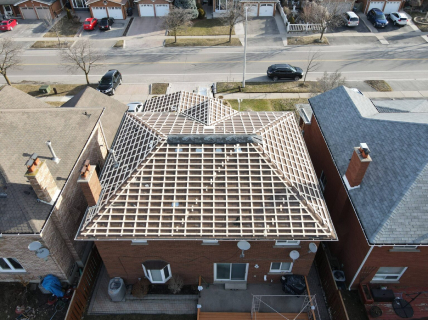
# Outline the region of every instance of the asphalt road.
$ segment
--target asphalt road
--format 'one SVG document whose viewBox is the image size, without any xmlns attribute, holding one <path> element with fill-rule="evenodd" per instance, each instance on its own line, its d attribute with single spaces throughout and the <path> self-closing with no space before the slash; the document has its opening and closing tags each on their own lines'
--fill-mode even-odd
<svg viewBox="0 0 428 320">
<path fill-rule="evenodd" d="M 247 50 L 247 81 L 267 81 L 266 70 L 269 65 L 279 63 L 289 63 L 305 70 L 307 64 L 308 56 L 316 50 L 320 51 L 320 56 L 316 61 L 319 65 L 315 71 L 308 74 L 308 80 L 314 80 L 320 77 L 324 71 L 331 72 L 338 70 L 349 80 L 385 79 L 406 80 L 428 80 L 428 44 L 423 45 L 405 46 L 366 47 L 346 46 L 280 48 L 276 50 L 259 48 Z M 91 72 L 90 80 L 96 82 L 107 69 L 117 69 L 121 71 L 125 83 L 224 81 L 241 81 L 243 66 L 243 48 L 162 48 L 145 50 L 108 50 L 102 65 L 98 66 Z M 24 52 L 22 64 L 19 69 L 10 70 L 9 77 L 13 82 L 28 81 L 69 83 L 84 83 L 84 76 L 82 72 L 76 71 L 72 73 L 65 70 L 55 50 L 32 50 Z"/>
</svg>

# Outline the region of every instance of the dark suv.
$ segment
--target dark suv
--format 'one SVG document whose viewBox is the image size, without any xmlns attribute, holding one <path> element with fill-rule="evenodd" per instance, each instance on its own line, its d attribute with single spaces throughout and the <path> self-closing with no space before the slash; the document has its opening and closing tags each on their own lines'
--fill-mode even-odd
<svg viewBox="0 0 428 320">
<path fill-rule="evenodd" d="M 381 10 L 377 8 L 374 8 L 370 10 L 367 15 L 368 20 L 372 22 L 375 27 L 382 27 L 382 28 L 389 24 L 384 14 Z"/>
<path fill-rule="evenodd" d="M 102 78 L 99 82 L 99 84 L 97 88 L 97 90 L 105 94 L 110 95 L 114 95 L 116 87 L 122 84 L 122 78 L 121 74 L 118 70 L 112 69 L 107 72 Z"/>
<path fill-rule="evenodd" d="M 109 18 L 105 17 L 107 18 L 103 18 L 99 20 L 98 21 L 98 25 L 100 30 L 111 30 L 112 26 L 114 22 L 114 18 Z"/>
<path fill-rule="evenodd" d="M 267 76 L 275 81 L 285 78 L 286 79 L 293 79 L 297 81 L 303 77 L 303 71 L 301 68 L 293 66 L 286 64 L 274 64 L 276 65 L 271 65 L 267 70 Z"/>
</svg>

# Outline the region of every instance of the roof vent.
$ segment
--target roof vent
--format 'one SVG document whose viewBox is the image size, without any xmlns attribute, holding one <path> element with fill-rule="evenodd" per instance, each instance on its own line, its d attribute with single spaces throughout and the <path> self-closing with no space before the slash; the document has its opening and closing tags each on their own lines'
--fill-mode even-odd
<svg viewBox="0 0 428 320">
<path fill-rule="evenodd" d="M 51 141 L 47 141 L 44 143 L 46 143 L 52 155 L 52 156 L 51 160 L 58 164 L 59 163 L 61 159 L 57 157 L 53 149 Z"/>
</svg>

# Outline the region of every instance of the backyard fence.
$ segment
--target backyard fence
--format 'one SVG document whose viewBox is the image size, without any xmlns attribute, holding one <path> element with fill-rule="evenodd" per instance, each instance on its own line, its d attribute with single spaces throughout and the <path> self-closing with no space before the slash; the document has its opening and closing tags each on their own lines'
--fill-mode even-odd
<svg viewBox="0 0 428 320">
<path fill-rule="evenodd" d="M 284 12 L 283 7 L 279 4 L 281 3 L 277 3 L 277 9 L 280 13 L 282 19 L 285 25 L 286 27 L 288 23 L 287 15 Z"/>
<path fill-rule="evenodd" d="M 316 262 L 319 269 L 320 278 L 322 286 L 326 295 L 328 305 L 330 309 L 332 320 L 349 320 L 349 319 L 343 300 L 340 290 L 338 290 L 336 283 L 334 279 L 329 260 L 323 245 L 320 245 L 316 255 Z"/>
<path fill-rule="evenodd" d="M 92 291 L 96 281 L 96 278 L 102 264 L 102 260 L 97 250 L 96 246 L 94 246 L 88 258 L 81 277 L 77 287 L 73 294 L 65 319 L 66 320 L 81 320 L 84 313 Z"/>
</svg>

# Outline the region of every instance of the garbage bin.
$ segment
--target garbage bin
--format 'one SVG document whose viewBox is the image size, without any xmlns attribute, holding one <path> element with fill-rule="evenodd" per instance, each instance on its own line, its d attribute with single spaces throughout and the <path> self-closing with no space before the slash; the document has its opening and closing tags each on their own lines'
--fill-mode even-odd
<svg viewBox="0 0 428 320">
<path fill-rule="evenodd" d="M 118 302 L 123 300 L 125 296 L 126 292 L 126 287 L 122 278 L 118 277 L 114 277 L 116 278 L 111 279 L 109 283 L 108 289 L 108 293 L 110 297 L 113 302 Z"/>
</svg>

